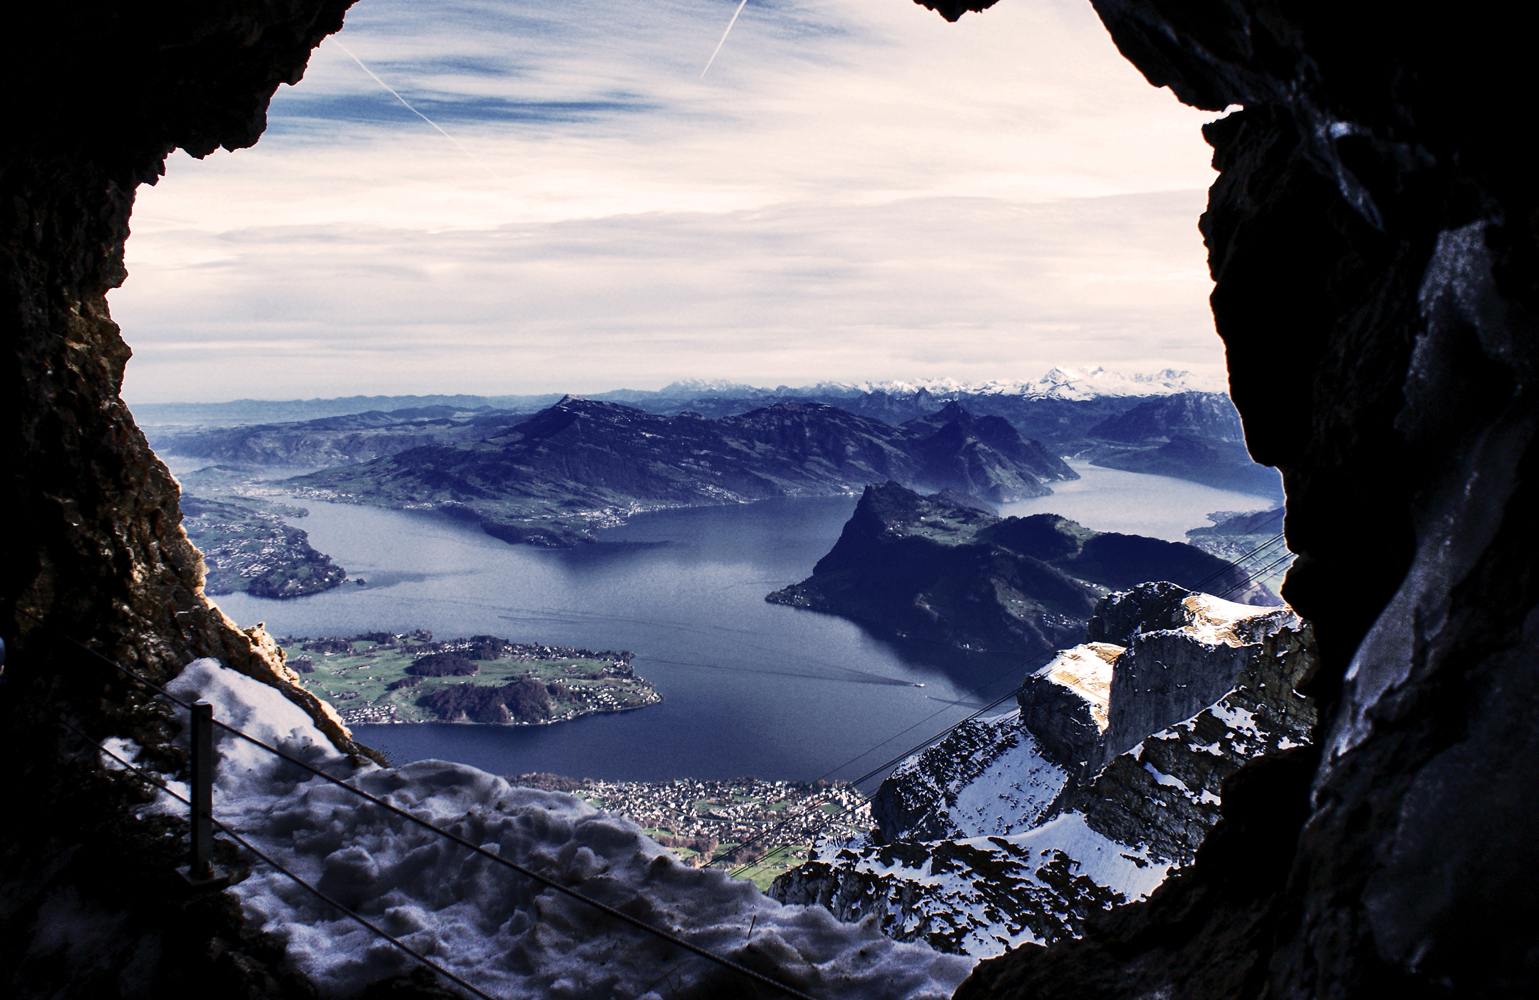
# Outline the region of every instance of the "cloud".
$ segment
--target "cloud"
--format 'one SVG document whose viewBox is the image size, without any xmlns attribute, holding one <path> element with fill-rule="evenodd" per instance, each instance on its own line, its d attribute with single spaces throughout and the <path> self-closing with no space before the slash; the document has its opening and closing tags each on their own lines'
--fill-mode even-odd
<svg viewBox="0 0 1539 1000">
<path fill-rule="evenodd" d="M 394 392 L 509 392 L 654 387 L 681 377 L 723 375 L 755 383 L 939 375 L 973 378 L 1032 375 L 1059 362 L 1215 369 L 1223 361 L 1205 304 L 1209 287 L 1195 223 L 1211 173 L 1197 126 L 1207 118 L 1148 86 L 1117 54 L 1085 4 L 1014 1 L 950 26 L 925 10 L 884 0 L 751 1 L 704 82 L 698 74 L 736 4 L 734 0 L 526 5 L 463 2 L 433 7 L 381 0 L 351 10 L 342 40 L 372 69 L 500 176 L 493 178 L 371 80 L 334 43 L 322 44 L 302 84 L 274 99 L 269 133 L 256 148 L 197 162 L 178 154 L 158 188 L 141 190 L 128 249 L 129 281 L 110 301 L 135 351 L 127 392 L 133 401 Z"/>
</svg>

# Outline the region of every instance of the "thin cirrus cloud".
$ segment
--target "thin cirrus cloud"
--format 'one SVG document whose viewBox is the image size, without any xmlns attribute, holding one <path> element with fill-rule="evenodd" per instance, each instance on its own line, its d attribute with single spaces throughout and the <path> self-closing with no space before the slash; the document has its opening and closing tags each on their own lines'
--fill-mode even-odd
<svg viewBox="0 0 1539 1000">
<path fill-rule="evenodd" d="M 316 51 L 304 82 L 277 95 L 260 145 L 198 162 L 178 153 L 158 187 L 141 189 L 128 248 L 129 279 L 110 302 L 135 352 L 125 393 L 134 401 L 428 392 L 498 393 L 648 388 L 693 375 L 780 385 L 844 378 L 1022 378 L 1061 362 L 1217 370 L 1223 361 L 1205 301 L 1210 288 L 1196 222 L 1211 173 L 1198 128 L 1208 118 L 1147 85 L 1117 53 L 1087 5 L 1067 0 L 1009 0 L 951 26 L 924 9 L 887 0 L 750 0 L 704 81 L 699 75 L 737 1 L 419 4 L 377 0 L 353 9 L 340 41 L 455 142 L 448 141 L 372 80 L 333 40 Z"/>
</svg>

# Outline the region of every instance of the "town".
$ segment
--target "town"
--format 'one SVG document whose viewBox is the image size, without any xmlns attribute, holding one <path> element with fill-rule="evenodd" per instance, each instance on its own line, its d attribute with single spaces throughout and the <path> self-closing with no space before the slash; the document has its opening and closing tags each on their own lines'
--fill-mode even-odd
<svg viewBox="0 0 1539 1000">
<path fill-rule="evenodd" d="M 839 843 L 868 832 L 872 822 L 867 798 L 854 786 L 840 781 L 772 781 L 747 777 L 714 781 L 684 779 L 668 782 L 627 782 L 575 779 L 549 774 L 527 774 L 506 777 L 514 785 L 568 792 L 605 811 L 631 819 L 688 865 L 716 865 L 765 889 L 777 876 L 805 861 L 814 845 Z"/>
</svg>

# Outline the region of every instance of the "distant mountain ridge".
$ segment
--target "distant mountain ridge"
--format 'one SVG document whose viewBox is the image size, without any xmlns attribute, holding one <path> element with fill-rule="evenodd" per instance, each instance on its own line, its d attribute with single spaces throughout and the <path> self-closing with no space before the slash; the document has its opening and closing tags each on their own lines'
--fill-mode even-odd
<svg viewBox="0 0 1539 1000">
<path fill-rule="evenodd" d="M 1078 455 L 1089 458 L 1094 465 L 1126 471 L 1164 475 L 1278 500 L 1282 499 L 1281 477 L 1274 469 L 1256 464 L 1245 447 L 1243 427 L 1238 413 L 1226 393 L 1188 392 L 1140 401 L 1129 410 L 1103 420 L 1086 432 L 1086 442 Z"/>
<path fill-rule="evenodd" d="M 993 380 L 977 384 L 946 378 L 893 381 L 823 382 L 808 386 L 765 388 L 719 379 L 682 379 L 657 390 L 620 389 L 586 394 L 586 398 L 650 407 L 670 403 L 686 404 L 696 399 L 727 399 L 753 401 L 804 399 L 816 401 L 870 397 L 924 398 L 935 402 L 931 409 L 973 396 L 1082 401 L 1098 398 L 1142 397 L 1193 391 L 1223 390 L 1222 380 L 1171 369 L 1152 374 L 1122 374 L 1097 366 L 1059 367 L 1034 380 Z M 130 408 L 141 426 L 190 425 L 217 426 L 302 421 L 375 411 L 384 412 L 431 407 L 447 407 L 462 411 L 483 410 L 536 411 L 560 401 L 564 392 L 516 395 L 444 395 L 356 396 L 327 399 L 263 400 L 243 399 L 219 403 L 166 402 L 132 404 Z"/>
<path fill-rule="evenodd" d="M 851 492 L 874 480 L 898 479 L 939 489 L 950 488 L 1000 502 L 1052 492 L 1044 482 L 1079 478 L 1066 463 L 998 418 L 975 418 L 960 407 L 898 427 L 815 402 L 784 402 L 715 421 L 690 412 L 668 417 L 615 403 L 571 397 L 481 440 L 415 447 L 359 465 L 340 467 L 287 481 L 296 488 L 319 498 L 397 507 L 435 507 L 465 513 L 499 539 L 568 546 L 626 514 L 650 507 L 714 504 L 778 496 L 825 495 Z"/>
<path fill-rule="evenodd" d="M 995 452 L 1012 435 L 1037 443 L 1045 455 L 1078 457 L 1109 468 L 1173 477 L 1274 499 L 1280 498 L 1280 475 L 1250 460 L 1237 414 L 1225 393 L 1196 390 L 1205 380 L 1175 371 L 1130 376 L 1093 368 L 1055 369 L 1036 381 L 1004 380 L 974 384 L 945 379 L 898 382 L 822 383 L 806 387 L 765 389 L 726 381 L 683 380 L 656 391 L 617 390 L 589 398 L 665 417 L 689 414 L 716 420 L 736 418 L 779 403 L 820 404 L 889 425 L 903 426 L 934 418 L 948 423 L 963 409 L 972 421 L 968 433 Z M 151 443 L 160 453 L 253 467 L 323 468 L 366 462 L 425 446 L 459 445 L 493 437 L 564 397 L 507 396 L 501 397 L 456 396 L 452 397 L 362 397 L 267 404 L 250 400 L 210 407 L 199 404 L 163 404 L 144 414 Z M 969 461 L 959 440 L 933 447 L 951 451 L 924 460 L 955 465 L 955 475 L 931 480 L 992 498 L 1035 495 L 1027 482 L 996 481 L 997 455 L 970 471 L 961 470 Z M 274 419 L 274 415 L 327 411 L 308 420 Z M 1039 465 L 1044 457 L 1016 455 L 1015 461 Z M 196 427 L 184 422 L 200 415 L 209 421 Z M 374 407 L 358 412 L 338 413 L 364 403 Z M 271 412 L 263 421 L 254 419 L 265 406 Z M 389 409 L 391 401 L 414 404 Z"/>
</svg>

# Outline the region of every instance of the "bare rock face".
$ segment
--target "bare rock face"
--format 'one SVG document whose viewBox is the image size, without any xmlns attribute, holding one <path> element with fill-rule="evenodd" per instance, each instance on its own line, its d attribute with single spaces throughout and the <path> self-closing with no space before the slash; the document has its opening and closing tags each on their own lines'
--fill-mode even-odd
<svg viewBox="0 0 1539 1000">
<path fill-rule="evenodd" d="M 0 629 L 8 648 L 0 706 L 0 751 L 11 764 L 15 800 L 49 804 L 25 824 L 6 824 L 0 865 L 0 959 L 10 996 L 171 995 L 183 989 L 276 996 L 303 990 L 277 970 L 279 954 L 243 929 L 238 912 L 218 895 L 181 901 L 155 879 L 173 869 L 177 841 L 130 818 L 140 793 L 131 782 L 102 772 L 97 755 L 60 725 L 61 716 L 93 737 L 129 735 L 143 746 L 165 746 L 179 724 L 148 700 L 149 693 L 79 648 L 76 641 L 163 683 L 195 657 L 210 656 L 285 691 L 342 747 L 357 750 L 334 712 L 301 689 L 261 625 L 242 630 L 205 599 L 203 562 L 181 528 L 177 484 L 149 449 L 118 395 L 129 350 L 107 312 L 106 293 L 124 281 L 123 251 L 135 187 L 157 179 L 165 156 L 178 146 L 197 156 L 253 144 L 264 128 L 266 104 L 279 84 L 298 81 L 313 46 L 340 27 L 347 0 L 238 1 L 211 5 L 34 4 L 9 16 L 0 47 L 9 94 L 5 145 L 0 157 L 0 394 L 0 445 L 10 514 L 0 569 Z M 90 952 L 37 934 L 44 912 L 99 934 Z"/>
<path fill-rule="evenodd" d="M 1044 753 L 1061 766 L 1075 773 L 1100 765 L 1109 718 L 1109 701 L 1113 678 L 1113 666 L 1124 653 L 1124 647 L 1103 642 L 1091 642 L 1062 651 L 1050 662 L 1027 677 L 1017 696 L 1022 724 L 1034 734 Z"/>
<path fill-rule="evenodd" d="M 1186 621 L 1172 629 L 1143 629 L 1129 638 L 1128 647 L 1116 661 L 1108 697 L 1108 718 L 1101 759 L 1106 760 L 1133 747 L 1148 734 L 1193 716 L 1232 689 L 1253 657 L 1253 644 L 1284 629 L 1301 629 L 1300 619 L 1287 608 L 1257 616 L 1251 608 L 1198 594 L 1189 594 L 1180 601 L 1179 614 Z"/>
</svg>

